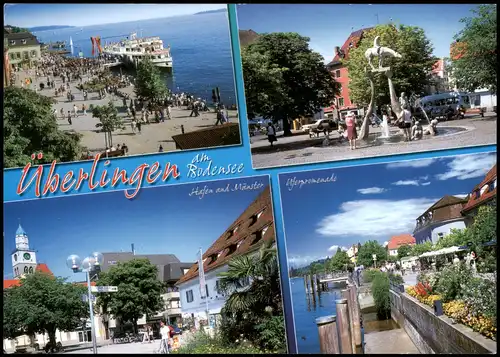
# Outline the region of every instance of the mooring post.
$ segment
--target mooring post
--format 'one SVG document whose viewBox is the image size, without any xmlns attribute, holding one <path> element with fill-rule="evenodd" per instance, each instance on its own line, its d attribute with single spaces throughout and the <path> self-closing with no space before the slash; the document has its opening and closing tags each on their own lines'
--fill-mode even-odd
<svg viewBox="0 0 500 357">
<path fill-rule="evenodd" d="M 353 354 L 351 338 L 351 333 L 349 323 L 349 316 L 348 303 L 347 299 L 343 298 L 336 301 L 337 325 L 339 335 L 340 345 L 340 354 Z"/>
<path fill-rule="evenodd" d="M 339 340 L 337 326 L 336 318 L 335 314 L 330 316 L 320 317 L 315 320 L 317 325 L 319 337 L 320 347 L 320 352 L 323 354 L 340 354 Z"/>
<path fill-rule="evenodd" d="M 354 316 L 353 311 L 353 307 L 354 303 L 353 303 L 350 291 L 351 291 L 349 284 L 346 289 L 342 291 L 342 298 L 346 299 L 347 301 L 347 307 L 349 314 L 349 321 L 348 319 L 351 339 L 351 348 L 354 354 L 355 349 L 354 334 L 354 325 L 353 320 Z"/>
<path fill-rule="evenodd" d="M 352 315 L 352 319 L 351 319 L 353 335 L 352 335 L 354 350 L 354 354 L 363 354 L 362 341 L 359 303 L 356 284 L 349 287 L 350 298 L 350 302 L 352 302 L 352 307 L 351 311 Z"/>
<path fill-rule="evenodd" d="M 305 274 L 303 277 L 304 285 L 306 295 L 307 297 L 308 290 L 307 281 L 307 277 Z"/>
<path fill-rule="evenodd" d="M 307 275 L 303 278 L 305 278 L 306 284 L 306 294 L 309 294 L 310 292 L 309 276 Z M 309 296 L 308 297 L 309 299 Z"/>
<path fill-rule="evenodd" d="M 314 279 L 312 275 L 308 278 L 310 278 L 310 282 L 311 294 L 314 307 L 315 306 L 316 300 L 316 298 L 314 288 Z"/>
</svg>

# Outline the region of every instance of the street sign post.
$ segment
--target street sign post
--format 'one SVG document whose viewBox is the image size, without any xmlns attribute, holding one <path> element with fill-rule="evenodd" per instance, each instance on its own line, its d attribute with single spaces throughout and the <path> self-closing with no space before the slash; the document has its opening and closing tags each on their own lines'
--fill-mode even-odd
<svg viewBox="0 0 500 357">
<path fill-rule="evenodd" d="M 88 296 L 87 294 L 83 294 L 82 296 L 81 294 L 81 298 L 83 302 L 88 302 Z M 91 300 L 95 302 L 96 298 L 96 296 L 92 294 L 91 296 L 90 294 Z"/>
<path fill-rule="evenodd" d="M 105 293 L 117 292 L 118 291 L 118 287 L 116 286 L 91 286 L 91 290 L 92 292 Z"/>
</svg>

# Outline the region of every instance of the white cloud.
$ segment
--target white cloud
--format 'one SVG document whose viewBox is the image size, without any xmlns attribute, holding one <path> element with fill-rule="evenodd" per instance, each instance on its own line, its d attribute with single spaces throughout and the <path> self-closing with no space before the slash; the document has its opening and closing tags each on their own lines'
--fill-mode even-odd
<svg viewBox="0 0 500 357">
<path fill-rule="evenodd" d="M 425 181 L 429 179 L 429 175 L 424 175 L 426 176 L 422 176 L 418 179 L 421 180 Z"/>
<path fill-rule="evenodd" d="M 358 239 L 362 237 L 368 238 L 381 237 L 388 239 L 393 235 L 412 232 L 415 225 L 415 219 L 424 212 L 437 201 L 437 199 L 425 198 L 407 199 L 397 201 L 391 200 L 362 200 L 345 202 L 341 204 L 339 213 L 324 217 L 319 223 L 316 232 L 321 235 L 330 237 L 335 236 L 352 236 Z"/>
<path fill-rule="evenodd" d="M 336 253 L 338 249 L 339 248 L 344 251 L 346 251 L 349 249 L 343 246 L 335 245 L 334 245 L 329 248 L 328 249 L 329 252 L 333 252 Z"/>
<path fill-rule="evenodd" d="M 437 160 L 438 159 L 416 159 L 418 160 L 401 161 L 387 164 L 386 166 L 388 169 L 405 168 L 420 168 L 429 166 Z"/>
<path fill-rule="evenodd" d="M 400 181 L 393 182 L 392 185 L 401 186 L 418 186 L 420 185 L 418 180 L 398 180 Z"/>
<path fill-rule="evenodd" d="M 468 195 L 468 193 L 463 193 L 459 194 L 452 195 L 459 198 L 466 198 Z"/>
<path fill-rule="evenodd" d="M 298 267 L 300 267 L 308 265 L 313 262 L 321 259 L 325 259 L 328 257 L 326 256 L 290 256 L 292 257 L 288 257 L 288 262 L 289 266 Z"/>
<path fill-rule="evenodd" d="M 419 185 L 423 186 L 426 186 L 431 184 L 431 182 L 424 182 Z"/>
<path fill-rule="evenodd" d="M 482 177 L 491 169 L 496 162 L 496 154 L 490 153 L 486 154 L 463 155 L 455 157 L 452 161 L 447 164 L 448 171 L 441 174 L 438 174 L 434 177 L 439 180 L 443 180 L 454 179 L 463 180 Z"/>
<path fill-rule="evenodd" d="M 368 188 L 361 188 L 356 191 L 362 194 L 379 194 L 387 191 L 386 189 L 378 187 L 372 187 Z"/>
</svg>

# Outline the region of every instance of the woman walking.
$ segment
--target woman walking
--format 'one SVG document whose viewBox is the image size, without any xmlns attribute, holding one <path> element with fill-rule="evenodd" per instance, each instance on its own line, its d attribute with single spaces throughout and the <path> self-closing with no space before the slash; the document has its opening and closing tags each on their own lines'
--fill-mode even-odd
<svg viewBox="0 0 500 357">
<path fill-rule="evenodd" d="M 356 123 L 356 118 L 354 114 L 355 113 L 350 112 L 346 115 L 345 122 L 347 129 L 347 136 L 349 141 L 350 147 L 351 151 L 352 150 L 356 149 L 356 140 L 357 136 Z"/>
</svg>

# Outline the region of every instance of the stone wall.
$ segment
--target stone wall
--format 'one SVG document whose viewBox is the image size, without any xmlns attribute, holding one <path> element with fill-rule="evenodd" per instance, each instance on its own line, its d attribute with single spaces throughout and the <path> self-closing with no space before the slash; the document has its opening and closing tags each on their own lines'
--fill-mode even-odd
<svg viewBox="0 0 500 357">
<path fill-rule="evenodd" d="M 496 354 L 497 350 L 495 342 L 473 331 L 469 328 L 460 324 L 453 324 L 451 319 L 444 315 L 440 316 L 435 315 L 433 309 L 421 303 L 417 300 L 405 293 L 399 293 L 391 290 L 391 314 L 393 319 L 402 327 L 403 327 L 413 342 L 422 354 Z"/>
</svg>

